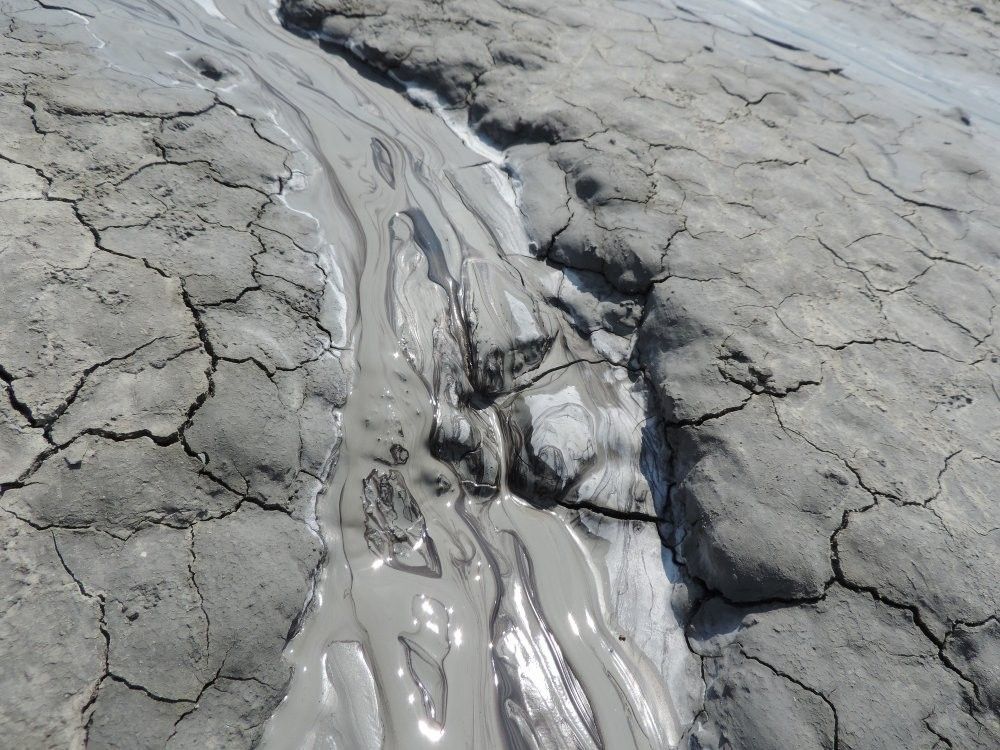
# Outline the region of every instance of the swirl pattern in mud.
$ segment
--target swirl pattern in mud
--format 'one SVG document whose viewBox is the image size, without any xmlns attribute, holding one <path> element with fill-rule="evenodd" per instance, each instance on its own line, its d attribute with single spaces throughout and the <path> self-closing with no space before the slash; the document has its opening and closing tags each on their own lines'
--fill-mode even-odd
<svg viewBox="0 0 1000 750">
<path fill-rule="evenodd" d="M 656 520 L 663 510 L 662 443 L 642 376 L 627 363 L 635 320 L 621 324 L 611 357 L 596 353 L 578 319 L 551 303 L 564 294 L 588 295 L 586 286 L 531 258 L 508 178 L 485 147 L 477 154 L 435 115 L 416 108 L 394 87 L 372 82 L 309 39 L 291 35 L 254 3 L 220 2 L 143 8 L 115 4 L 89 22 L 88 31 L 107 42 L 101 53 L 114 64 L 163 80 L 178 66 L 192 66 L 240 110 L 268 120 L 297 146 L 287 206 L 314 221 L 324 261 L 338 280 L 345 364 L 354 382 L 338 421 L 344 433 L 333 478 L 317 500 L 314 517 L 327 552 L 307 610 L 286 654 L 295 668 L 285 701 L 263 729 L 265 747 L 666 747 L 690 721 L 691 661 L 671 601 L 673 567 L 661 546 Z M 279 368 L 284 351 L 308 344 L 291 338 L 259 340 L 244 355 Z M 115 25 L 127 20 L 140 31 L 129 48 L 118 42 Z"/>
</svg>

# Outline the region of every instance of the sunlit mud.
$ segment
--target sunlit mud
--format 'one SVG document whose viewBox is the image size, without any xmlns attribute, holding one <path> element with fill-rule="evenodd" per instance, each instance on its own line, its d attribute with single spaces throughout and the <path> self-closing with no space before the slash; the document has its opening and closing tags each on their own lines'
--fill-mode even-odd
<svg viewBox="0 0 1000 750">
<path fill-rule="evenodd" d="M 285 653 L 294 670 L 286 698 L 265 729 L 264 746 L 274 748 L 669 748 L 689 721 L 694 667 L 670 599 L 679 576 L 660 540 L 657 518 L 664 516 L 663 447 L 642 374 L 627 367 L 628 342 L 620 343 L 615 365 L 572 327 L 571 317 L 545 302 L 548 285 L 574 281 L 530 257 L 515 203 L 516 190 L 498 154 L 431 110 L 418 108 L 402 91 L 359 71 L 314 40 L 282 29 L 272 9 L 249 0 L 207 0 L 138 5 L 113 1 L 88 26 L 110 62 L 166 86 L 180 73 L 200 72 L 226 102 L 273 123 L 273 137 L 296 145 L 294 190 L 285 192 L 290 207 L 315 219 L 325 240 L 324 261 L 341 281 L 343 342 L 353 358 L 354 386 L 342 415 L 344 437 L 336 471 L 315 509 L 316 529 L 326 547 L 326 560 L 300 628 Z"/>
</svg>

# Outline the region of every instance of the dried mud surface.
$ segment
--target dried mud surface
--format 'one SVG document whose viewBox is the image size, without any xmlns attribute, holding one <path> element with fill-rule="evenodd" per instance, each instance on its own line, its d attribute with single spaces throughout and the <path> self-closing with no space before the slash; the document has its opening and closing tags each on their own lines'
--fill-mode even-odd
<svg viewBox="0 0 1000 750">
<path fill-rule="evenodd" d="M 496 0 L 282 0 L 276 12 L 244 0 L 179 0 L 172 5 L 0 0 L 0 529 L 1 533 L 0 726 L 14 747 L 531 748 L 992 748 L 1000 744 L 999 343 L 995 330 L 1000 192 L 994 174 L 1000 124 L 996 93 L 998 13 L 962 2 L 801 3 Z"/>
<path fill-rule="evenodd" d="M 341 367 L 332 285 L 316 251 L 316 229 L 280 202 L 291 174 L 289 146 L 269 134 L 270 124 L 244 114 L 191 77 L 168 85 L 110 67 L 96 53 L 85 14 L 17 0 L 2 3 L 0 95 L 0 319 L 0 512 L 3 614 L 0 626 L 0 719 L 6 747 L 249 747 L 283 694 L 291 672 L 281 653 L 306 604 L 322 547 L 309 522 L 315 497 L 330 471 L 339 438 L 333 411 L 343 403 L 349 381 Z"/>
<path fill-rule="evenodd" d="M 874 3 L 777 4 L 772 14 L 751 3 L 481 1 L 469 3 L 283 0 L 283 19 L 406 83 L 435 93 L 454 117 L 500 148 L 520 185 L 519 202 L 537 258 L 597 293 L 563 301 L 577 319 L 590 322 L 596 349 L 607 332 L 636 334 L 635 359 L 655 387 L 670 446 L 670 494 L 664 526 L 676 559 L 705 590 L 687 629 L 688 644 L 701 661 L 704 699 L 687 737 L 687 747 L 802 748 L 993 747 L 999 740 L 997 691 L 998 435 L 997 249 L 997 110 L 987 82 L 997 72 L 995 8 L 964 3 Z"/>
</svg>

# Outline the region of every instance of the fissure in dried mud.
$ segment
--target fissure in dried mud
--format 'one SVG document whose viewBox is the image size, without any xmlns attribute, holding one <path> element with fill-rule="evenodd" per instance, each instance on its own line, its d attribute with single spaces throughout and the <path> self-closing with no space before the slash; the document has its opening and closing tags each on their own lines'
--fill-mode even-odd
<svg viewBox="0 0 1000 750">
<path fill-rule="evenodd" d="M 995 8 L 956 1 L 746 0 L 169 0 L 0 0 L 0 352 L 0 563 L 6 609 L 0 621 L 0 727 L 16 747 L 521 748 L 992 748 L 998 746 L 998 410 L 996 101 Z"/>
<path fill-rule="evenodd" d="M 446 119 L 413 104 L 397 86 L 350 65 L 317 40 L 281 29 L 274 12 L 251 1 L 112 4 L 87 24 L 110 64 L 167 85 L 176 66 L 195 67 L 227 103 L 273 126 L 298 146 L 283 202 L 318 224 L 324 257 L 341 284 L 340 345 L 354 382 L 341 416 L 343 436 L 333 477 L 316 502 L 314 527 L 326 550 L 308 605 L 285 654 L 295 667 L 286 697 L 264 728 L 264 748 L 362 748 L 369 747 L 660 748 L 672 745 L 691 720 L 696 668 L 670 601 L 680 575 L 661 544 L 656 519 L 664 514 L 664 447 L 643 377 L 628 361 L 629 337 L 608 341 L 601 355 L 552 301 L 562 274 L 530 256 L 509 177 L 489 146 L 448 128 Z"/>
</svg>

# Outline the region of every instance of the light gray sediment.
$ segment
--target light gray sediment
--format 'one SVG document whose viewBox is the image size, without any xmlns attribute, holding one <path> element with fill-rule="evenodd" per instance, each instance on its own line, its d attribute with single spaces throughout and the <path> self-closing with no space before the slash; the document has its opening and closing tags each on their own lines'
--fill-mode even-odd
<svg viewBox="0 0 1000 750">
<path fill-rule="evenodd" d="M 1 502 L 12 531 L 11 566 L 31 572 L 8 595 L 24 612 L 7 642 L 26 638 L 30 620 L 66 609 L 76 618 L 71 638 L 41 629 L 34 634 L 51 680 L 8 669 L 9 694 L 26 696 L 3 709 L 22 746 L 124 747 L 366 747 L 666 747 L 692 722 L 697 670 L 676 613 L 686 588 L 655 527 L 664 504 L 664 447 L 643 380 L 626 362 L 636 319 L 629 299 L 599 300 L 581 278 L 563 279 L 532 257 L 506 176 L 432 114 L 415 110 L 400 93 L 280 27 L 264 7 L 236 1 L 140 6 L 73 1 L 72 8 L 11 7 L 11 35 L 28 37 L 31 72 L 19 70 L 9 86 L 30 85 L 9 101 L 28 134 L 11 145 L 12 170 L 25 164 L 9 204 L 25 229 L 9 246 L 35 263 L 2 280 L 14 291 L 3 303 L 29 308 L 40 288 L 47 295 L 31 326 L 4 334 L 5 449 L 11 456 Z M 51 248 L 33 241 L 32 225 L 66 235 Z M 615 321 L 601 348 L 589 322 Z M 120 155 L 109 145 L 111 131 L 126 141 Z"/>
<path fill-rule="evenodd" d="M 3 419 L 0 446 L 0 526 L 4 535 L 1 718 L 5 746 L 18 747 L 252 747 L 291 677 L 283 647 L 304 610 L 321 557 L 321 542 L 310 526 L 315 498 L 330 471 L 339 436 L 336 414 L 349 383 L 327 311 L 345 303 L 319 253 L 320 226 L 284 205 L 296 147 L 273 130 L 263 109 L 251 114 L 226 100 L 227 79 L 212 80 L 176 56 L 157 68 L 127 58 L 153 54 L 124 14 L 108 4 L 77 2 L 58 7 L 17 0 L 1 3 L 3 72 L 0 76 L 0 163 L 3 176 L 0 290 L 0 371 Z"/>
<path fill-rule="evenodd" d="M 996 106 L 988 81 L 995 71 L 996 9 L 962 3 L 896 3 L 604 2 L 483 2 L 283 0 L 283 18 L 413 87 L 432 90 L 450 115 L 501 150 L 515 178 L 533 252 L 562 276 L 547 293 L 592 326 L 591 343 L 599 351 L 616 327 L 611 299 L 638 311 L 635 358 L 654 386 L 670 446 L 668 544 L 684 570 L 708 590 L 687 638 L 702 662 L 703 706 L 683 743 L 689 747 L 785 748 L 993 747 L 1000 741 L 1000 724 L 987 665 L 995 662 L 996 581 L 998 508 L 991 498 L 998 452 L 997 249 Z M 543 448 L 523 453 L 524 466 L 577 465 Z M 582 278 L 600 298 L 574 298 L 568 280 Z"/>
</svg>

